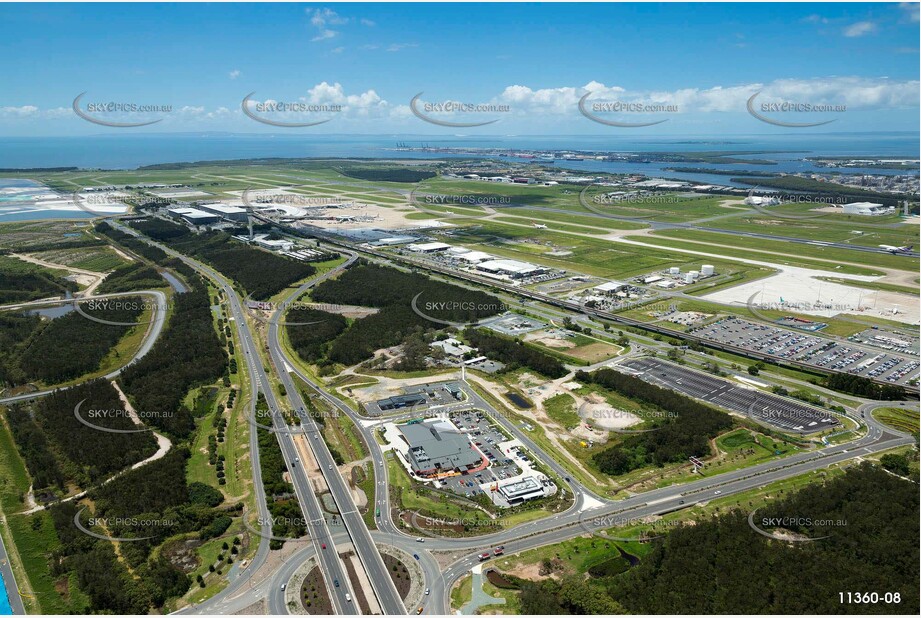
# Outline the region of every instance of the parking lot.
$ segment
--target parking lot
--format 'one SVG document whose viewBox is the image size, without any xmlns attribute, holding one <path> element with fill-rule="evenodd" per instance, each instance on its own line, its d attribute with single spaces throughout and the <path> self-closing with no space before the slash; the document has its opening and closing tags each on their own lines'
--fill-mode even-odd
<svg viewBox="0 0 921 618">
<path fill-rule="evenodd" d="M 466 432 L 473 443 L 489 460 L 489 467 L 479 472 L 454 477 L 440 481 L 441 487 L 467 497 L 473 497 L 480 493 L 485 493 L 481 486 L 505 480 L 521 473 L 521 468 L 515 464 L 517 457 L 513 449 L 509 448 L 505 453 L 499 445 L 509 441 L 508 437 L 491 424 L 486 414 L 479 410 L 471 409 L 452 413 L 448 417 L 461 431 Z"/>
<path fill-rule="evenodd" d="M 842 343 L 803 332 L 756 323 L 736 317 L 727 317 L 692 331 L 696 335 L 717 342 L 727 344 L 762 353 L 784 360 L 794 360 L 827 370 L 843 372 L 897 384 L 906 385 L 910 380 L 918 378 L 919 362 L 907 356 L 868 347 L 855 341 Z"/>
<path fill-rule="evenodd" d="M 651 358 L 629 360 L 613 367 L 624 369 L 650 383 L 677 391 L 689 396 L 718 405 L 785 431 L 805 434 L 840 426 L 840 422 L 832 413 L 789 399 L 738 386 L 729 381 L 694 370 Z"/>
</svg>

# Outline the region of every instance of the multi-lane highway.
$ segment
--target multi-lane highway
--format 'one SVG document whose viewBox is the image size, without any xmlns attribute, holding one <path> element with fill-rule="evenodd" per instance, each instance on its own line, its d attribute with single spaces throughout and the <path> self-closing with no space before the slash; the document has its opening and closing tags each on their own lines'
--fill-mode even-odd
<svg viewBox="0 0 921 618">
<path fill-rule="evenodd" d="M 257 582 L 241 575 L 216 596 L 186 612 L 207 613 L 229 613 L 241 610 L 259 599 L 267 598 L 270 613 L 286 612 L 283 587 L 300 564 L 312 556 L 319 560 L 336 613 L 358 613 L 357 602 L 346 600 L 346 593 L 355 598 L 351 582 L 335 548 L 349 542 L 359 557 L 383 614 L 407 613 L 375 544 L 387 543 L 416 556 L 430 594 L 421 599 L 425 613 L 449 613 L 450 587 L 476 564 L 479 551 L 502 544 L 510 554 L 611 527 L 611 516 L 643 517 L 673 511 L 712 499 L 717 495 L 723 497 L 856 458 L 914 442 L 912 438 L 882 426 L 869 413 L 863 415 L 867 433 L 857 440 L 710 477 L 694 480 L 615 501 L 602 498 L 568 477 L 566 470 L 536 444 L 509 419 L 496 411 L 465 383 L 465 401 L 450 408 L 475 407 L 484 410 L 567 483 L 575 498 L 573 506 L 565 512 L 495 533 L 472 538 L 430 538 L 420 545 L 394 522 L 389 500 L 389 484 L 384 457 L 373 433 L 373 425 L 299 369 L 295 359 L 288 358 L 279 338 L 285 308 L 312 286 L 355 261 L 354 253 L 343 266 L 297 288 L 268 321 L 266 336 L 268 357 L 284 389 L 291 408 L 300 418 L 300 426 L 289 426 L 284 418 L 243 305 L 229 281 L 209 267 L 144 238 L 187 263 L 219 285 L 226 296 L 252 384 L 253 399 L 261 391 L 271 411 L 271 428 L 276 434 L 307 524 L 310 542 L 300 546 L 270 576 Z M 297 376 L 334 411 L 351 417 L 370 451 L 375 477 L 374 509 L 381 513 L 376 520 L 379 531 L 369 532 L 313 418 L 304 413 L 306 406 L 292 376 Z M 329 525 L 295 446 L 295 438 L 303 436 L 341 515 L 342 527 Z M 260 520 L 270 520 L 259 476 L 256 431 L 250 434 Z M 268 551 L 268 525 L 247 571 L 251 576 L 264 564 Z M 443 569 L 434 558 L 432 551 L 461 552 L 465 555 Z M 866 403 L 860 413 L 884 404 Z M 341 583 L 338 588 L 329 584 L 336 579 Z M 141 236 L 126 227 L 126 232 Z"/>
</svg>

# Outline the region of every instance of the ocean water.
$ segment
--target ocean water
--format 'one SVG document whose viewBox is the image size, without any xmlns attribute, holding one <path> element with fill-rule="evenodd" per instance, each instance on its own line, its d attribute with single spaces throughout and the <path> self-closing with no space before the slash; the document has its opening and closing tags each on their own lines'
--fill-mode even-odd
<svg viewBox="0 0 921 618">
<path fill-rule="evenodd" d="M 272 157 L 356 157 L 445 158 L 445 154 L 396 151 L 397 145 L 472 148 L 599 150 L 617 152 L 770 150 L 791 152 L 770 155 L 790 167 L 769 166 L 774 171 L 796 171 L 805 156 L 826 155 L 908 156 L 919 157 L 919 134 L 910 132 L 886 133 L 812 134 L 794 131 L 789 134 L 715 137 L 685 136 L 639 137 L 635 135 L 509 136 L 345 135 L 275 134 L 112 134 L 76 137 L 22 137 L 0 138 L 0 168 L 69 167 L 115 169 L 132 169 L 140 166 L 161 163 Z M 560 163 L 568 168 L 614 171 L 601 165 L 614 166 L 619 164 L 587 161 Z M 657 166 L 650 165 L 616 171 L 655 171 Z"/>
</svg>

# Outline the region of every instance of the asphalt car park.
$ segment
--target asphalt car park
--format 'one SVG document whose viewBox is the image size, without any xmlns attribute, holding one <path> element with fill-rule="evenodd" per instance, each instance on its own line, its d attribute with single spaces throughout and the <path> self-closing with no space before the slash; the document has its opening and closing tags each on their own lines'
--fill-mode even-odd
<svg viewBox="0 0 921 618">
<path fill-rule="evenodd" d="M 471 442 L 489 461 L 489 466 L 482 470 L 447 478 L 441 481 L 441 488 L 453 491 L 459 495 L 471 498 L 482 492 L 480 485 L 504 480 L 519 474 L 522 470 L 514 463 L 518 454 L 503 452 L 499 445 L 510 439 L 497 429 L 483 412 L 475 409 L 469 409 L 451 413 L 449 418 L 459 429 L 467 434 Z"/>
<path fill-rule="evenodd" d="M 918 377 L 918 362 L 908 357 L 860 345 L 854 341 L 840 342 L 807 333 L 749 321 L 738 317 L 726 317 L 692 331 L 696 335 L 717 342 L 772 356 L 781 360 L 793 360 L 811 365 L 822 369 L 862 376 L 898 384 L 905 384 L 912 379 Z"/>
<path fill-rule="evenodd" d="M 694 370 L 651 358 L 642 358 L 627 361 L 614 367 L 625 368 L 642 379 L 655 385 L 671 389 L 706 402 L 712 403 L 788 432 L 805 434 L 839 426 L 840 422 L 832 413 L 792 400 L 736 385 L 729 381 Z"/>
</svg>

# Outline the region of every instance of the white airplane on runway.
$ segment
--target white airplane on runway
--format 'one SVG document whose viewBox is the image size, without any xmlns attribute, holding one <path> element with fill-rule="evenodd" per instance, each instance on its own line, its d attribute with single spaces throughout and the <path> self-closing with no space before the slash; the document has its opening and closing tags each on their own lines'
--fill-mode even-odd
<svg viewBox="0 0 921 618">
<path fill-rule="evenodd" d="M 913 245 L 900 246 L 896 246 L 888 245 L 882 244 L 884 245 L 879 245 L 880 248 L 892 254 L 905 253 L 909 253 L 913 249 Z"/>
<path fill-rule="evenodd" d="M 547 229 L 547 225 L 543 224 L 539 224 L 535 222 L 532 222 L 534 228 L 539 229 Z"/>
</svg>

